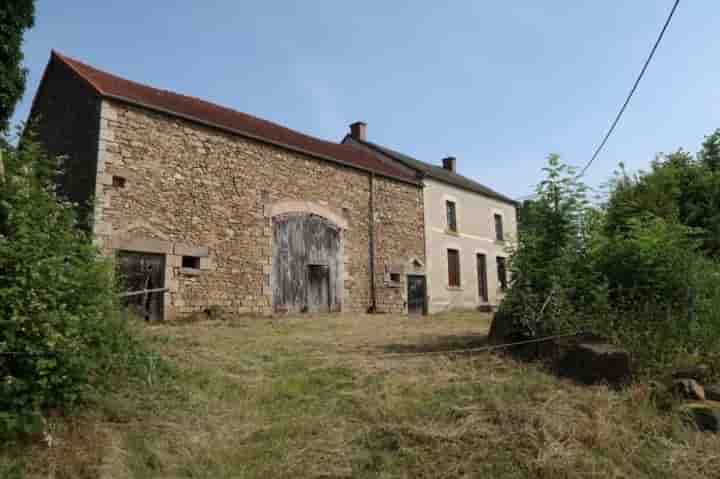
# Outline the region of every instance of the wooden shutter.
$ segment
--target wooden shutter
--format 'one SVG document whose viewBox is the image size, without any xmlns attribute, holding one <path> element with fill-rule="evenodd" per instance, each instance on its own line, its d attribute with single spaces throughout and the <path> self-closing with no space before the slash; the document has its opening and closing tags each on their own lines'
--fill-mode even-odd
<svg viewBox="0 0 720 479">
<path fill-rule="evenodd" d="M 460 273 L 459 250 L 449 249 L 447 250 L 448 264 L 448 281 L 449 286 L 454 287 L 460 287 Z"/>
</svg>

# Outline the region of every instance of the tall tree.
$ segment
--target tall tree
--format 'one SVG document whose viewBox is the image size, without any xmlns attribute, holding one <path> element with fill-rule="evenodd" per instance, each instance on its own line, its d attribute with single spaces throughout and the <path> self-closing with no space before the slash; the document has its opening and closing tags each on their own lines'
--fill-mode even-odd
<svg viewBox="0 0 720 479">
<path fill-rule="evenodd" d="M 713 171 L 717 171 L 720 170 L 720 129 L 716 129 L 711 135 L 708 135 L 702 145 L 702 148 L 698 155 L 701 162 L 706 166 Z"/>
<path fill-rule="evenodd" d="M 630 175 L 622 168 L 612 182 L 612 191 L 607 206 L 607 233 L 612 236 L 628 232 L 635 226 L 637 221 L 645 221 L 648 214 L 669 222 L 677 222 L 691 228 L 692 234 L 701 241 L 701 250 L 712 258 L 720 259 L 720 129 L 706 138 L 702 148 L 696 158 L 684 151 L 680 150 L 673 153 L 659 155 L 653 163 L 650 171 Z"/>
<path fill-rule="evenodd" d="M 0 5 L 0 131 L 6 131 L 9 126 L 9 122 L 17 103 L 21 98 L 25 88 L 27 71 L 22 65 L 23 55 L 21 50 L 24 32 L 33 26 L 35 13 L 34 0 L 1 0 Z"/>
</svg>

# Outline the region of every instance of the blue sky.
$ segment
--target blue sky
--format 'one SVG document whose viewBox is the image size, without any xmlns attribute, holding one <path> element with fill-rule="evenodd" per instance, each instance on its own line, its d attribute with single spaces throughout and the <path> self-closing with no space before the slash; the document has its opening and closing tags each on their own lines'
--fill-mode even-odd
<svg viewBox="0 0 720 479">
<path fill-rule="evenodd" d="M 26 94 L 14 117 L 23 121 L 52 48 L 100 68 L 140 82 L 213 101 L 328 140 L 339 141 L 353 120 L 367 121 L 369 139 L 435 164 L 447 155 L 457 156 L 459 171 L 515 198 L 530 193 L 550 152 L 558 152 L 569 164 L 584 165 L 607 129 L 641 67 L 672 5 L 672 0 L 565 0 L 497 2 L 481 1 L 278 1 L 246 2 L 213 0 L 160 2 L 129 0 L 114 2 L 38 0 L 36 27 L 27 33 L 24 49 L 30 75 Z M 621 160 L 632 169 L 645 168 L 657 152 L 684 149 L 696 152 L 704 136 L 720 126 L 720 18 L 715 0 L 683 1 L 651 66 L 613 137 L 588 173 L 587 182 L 594 186 L 603 183 Z"/>
</svg>

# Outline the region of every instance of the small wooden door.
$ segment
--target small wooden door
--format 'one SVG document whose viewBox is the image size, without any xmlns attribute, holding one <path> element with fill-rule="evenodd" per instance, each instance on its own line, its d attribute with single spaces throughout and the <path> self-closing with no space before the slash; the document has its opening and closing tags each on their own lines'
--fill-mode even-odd
<svg viewBox="0 0 720 479">
<path fill-rule="evenodd" d="M 118 260 L 117 264 L 120 275 L 123 280 L 124 291 L 129 292 L 160 288 L 164 288 L 165 256 L 160 254 L 154 254 L 120 251 L 118 255 Z M 162 320 L 164 308 L 164 292 L 156 292 L 131 296 L 124 298 L 125 306 L 136 314 L 148 320 Z"/>
<path fill-rule="evenodd" d="M 426 278 L 422 275 L 408 275 L 407 279 L 408 287 L 408 314 L 426 314 Z"/>
<path fill-rule="evenodd" d="M 329 312 L 331 308 L 330 300 L 329 269 L 327 265 L 309 264 L 308 269 L 307 303 L 308 312 L 314 313 L 325 312 Z"/>
</svg>

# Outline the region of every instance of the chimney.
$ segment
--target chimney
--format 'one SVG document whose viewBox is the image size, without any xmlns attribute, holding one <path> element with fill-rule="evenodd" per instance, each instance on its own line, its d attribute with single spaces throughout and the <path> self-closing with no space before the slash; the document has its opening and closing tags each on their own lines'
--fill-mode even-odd
<svg viewBox="0 0 720 479">
<path fill-rule="evenodd" d="M 451 156 L 443 159 L 442 162 L 443 168 L 450 171 L 454 173 L 456 172 L 456 158 Z"/>
<path fill-rule="evenodd" d="M 362 141 L 367 141 L 367 124 L 361 121 L 357 121 L 350 125 L 350 136 L 354 139 Z"/>
</svg>

